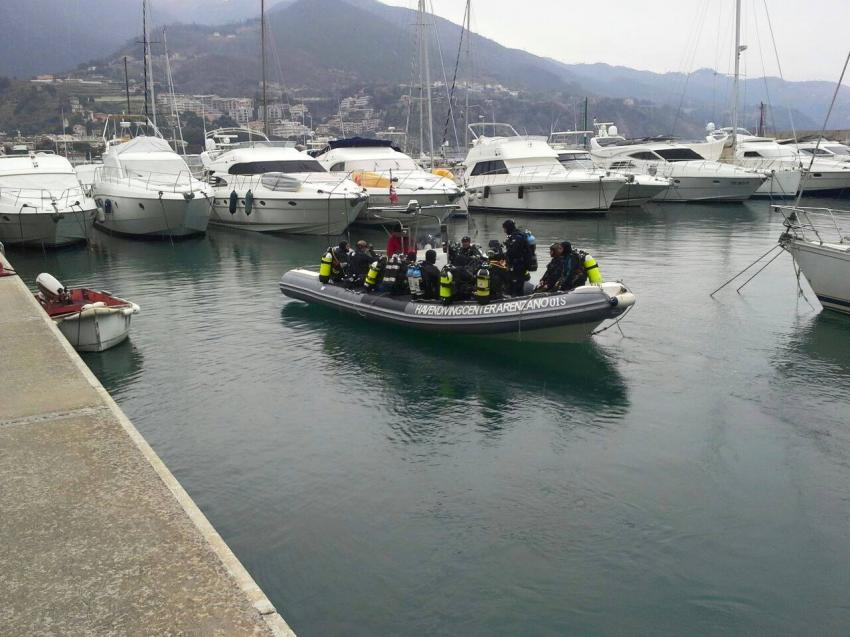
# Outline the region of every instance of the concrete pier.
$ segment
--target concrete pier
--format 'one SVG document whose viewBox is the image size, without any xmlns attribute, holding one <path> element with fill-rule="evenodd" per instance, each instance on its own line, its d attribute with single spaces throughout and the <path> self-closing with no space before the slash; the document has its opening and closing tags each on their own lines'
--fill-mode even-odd
<svg viewBox="0 0 850 637">
<path fill-rule="evenodd" d="M 295 635 L 202 513 L 52 323 L 18 276 L 0 277 L 0 635 L 265 635 L 278 637 Z"/>
</svg>

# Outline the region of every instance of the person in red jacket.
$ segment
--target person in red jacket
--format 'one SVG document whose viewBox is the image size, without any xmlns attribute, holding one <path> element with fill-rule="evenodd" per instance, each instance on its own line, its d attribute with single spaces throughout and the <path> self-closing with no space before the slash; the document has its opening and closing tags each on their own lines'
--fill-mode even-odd
<svg viewBox="0 0 850 637">
<path fill-rule="evenodd" d="M 393 230 L 391 232 L 386 245 L 386 257 L 391 257 L 395 254 L 401 254 L 405 256 L 412 253 L 415 257 L 416 251 L 408 236 L 402 236 L 402 232 L 399 230 Z"/>
</svg>

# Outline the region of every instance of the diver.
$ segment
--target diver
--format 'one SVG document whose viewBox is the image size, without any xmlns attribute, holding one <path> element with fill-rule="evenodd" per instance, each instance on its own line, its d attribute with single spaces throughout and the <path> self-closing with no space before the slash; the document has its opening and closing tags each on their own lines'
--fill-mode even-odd
<svg viewBox="0 0 850 637">
<path fill-rule="evenodd" d="M 440 270 L 436 265 L 436 260 L 437 254 L 435 250 L 430 249 L 425 252 L 425 259 L 420 265 L 422 277 L 421 285 L 423 298 L 428 299 L 439 299 Z"/>
<path fill-rule="evenodd" d="M 332 279 L 335 281 L 340 281 L 348 272 L 348 268 L 350 256 L 350 250 L 347 241 L 342 240 L 332 251 Z"/>
<path fill-rule="evenodd" d="M 350 256 L 348 265 L 349 275 L 353 277 L 356 282 L 362 282 L 365 278 L 370 266 L 378 257 L 370 244 L 363 240 L 359 240 L 356 244 L 355 252 Z"/>
<path fill-rule="evenodd" d="M 491 240 L 488 245 L 487 258 L 490 275 L 490 298 L 494 300 L 501 299 L 509 285 L 510 276 L 502 247 L 498 240 Z"/>
<path fill-rule="evenodd" d="M 529 277 L 528 273 L 531 263 L 529 255 L 531 250 L 526 234 L 518 230 L 516 224 L 511 218 L 503 222 L 502 226 L 507 236 L 505 244 L 507 267 L 510 274 L 510 280 L 507 292 L 512 296 L 523 296 L 525 283 Z"/>
<path fill-rule="evenodd" d="M 483 256 L 478 247 L 472 244 L 469 236 L 464 236 L 461 240 L 460 246 L 453 248 L 450 252 L 451 264 L 457 267 L 466 268 L 474 265 L 474 261 L 481 258 Z"/>
<path fill-rule="evenodd" d="M 564 269 L 560 286 L 561 290 L 568 291 L 583 285 L 587 282 L 587 274 L 583 264 L 584 258 L 574 249 L 569 241 L 562 241 L 560 245 L 562 246 L 564 263 Z"/>
<path fill-rule="evenodd" d="M 535 289 L 535 292 L 556 292 L 562 289 L 565 282 L 565 264 L 564 247 L 562 243 L 555 242 L 550 247 L 550 255 L 551 259 L 544 273 Z"/>
</svg>

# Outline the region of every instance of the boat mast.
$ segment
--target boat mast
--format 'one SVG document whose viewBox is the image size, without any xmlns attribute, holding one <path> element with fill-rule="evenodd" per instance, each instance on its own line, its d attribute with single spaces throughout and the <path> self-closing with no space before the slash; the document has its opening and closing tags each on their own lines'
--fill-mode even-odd
<svg viewBox="0 0 850 637">
<path fill-rule="evenodd" d="M 267 138 L 269 134 L 267 100 L 266 79 L 266 58 L 265 35 L 265 12 L 264 10 L 265 0 L 260 0 L 261 16 L 261 63 L 262 85 L 263 128 L 263 132 Z"/>
<path fill-rule="evenodd" d="M 430 66 L 429 59 L 429 43 L 426 32 L 427 26 L 425 21 L 426 17 L 426 4 L 425 0 L 419 0 L 420 26 L 420 42 L 421 52 L 420 61 L 423 66 L 421 77 L 424 78 L 427 112 L 428 138 L 429 162 L 429 167 L 433 168 L 434 149 L 433 138 L 433 124 L 431 94 Z"/>
<path fill-rule="evenodd" d="M 741 0 L 736 0 L 735 37 L 735 52 L 734 71 L 733 94 L 732 121 L 732 149 L 736 147 L 737 140 L 738 118 L 738 99 L 739 87 L 740 65 L 740 56 L 745 47 L 741 47 L 740 39 Z"/>
<path fill-rule="evenodd" d="M 142 42 L 143 46 L 143 52 L 144 96 L 144 110 L 146 119 L 150 119 L 149 104 L 148 79 L 148 68 L 147 64 L 148 56 L 147 25 L 147 0 L 142 0 L 143 28 L 143 38 Z"/>
<path fill-rule="evenodd" d="M 466 35 L 466 49 L 465 51 L 467 75 L 465 97 L 465 107 L 464 120 L 465 124 L 464 131 L 464 147 L 468 150 L 469 144 L 469 99 L 471 75 L 470 52 L 470 48 L 471 28 L 470 24 L 471 18 L 470 14 L 471 10 L 471 0 L 467 0 L 466 5 L 465 25 Z"/>
<path fill-rule="evenodd" d="M 128 70 L 127 55 L 123 59 L 124 63 L 125 85 L 125 89 L 127 105 L 127 115 L 131 114 L 130 101 L 129 87 Z"/>
<path fill-rule="evenodd" d="M 155 129 L 157 124 L 155 97 L 151 51 L 149 35 L 150 10 L 148 6 L 148 0 L 143 0 L 143 32 L 144 54 L 146 94 L 149 89 L 152 122 Z M 146 116 L 148 116 L 147 103 L 147 96 L 146 99 Z"/>
</svg>

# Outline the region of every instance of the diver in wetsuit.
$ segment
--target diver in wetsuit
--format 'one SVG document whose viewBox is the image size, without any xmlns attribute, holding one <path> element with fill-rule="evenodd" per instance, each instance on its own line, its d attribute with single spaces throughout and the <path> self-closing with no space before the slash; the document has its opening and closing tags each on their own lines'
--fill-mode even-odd
<svg viewBox="0 0 850 637">
<path fill-rule="evenodd" d="M 435 265 L 437 254 L 435 250 L 430 249 L 425 252 L 425 259 L 420 265 L 422 276 L 421 288 L 422 287 L 423 298 L 428 299 L 439 299 L 439 288 L 440 272 L 439 268 Z"/>
<path fill-rule="evenodd" d="M 357 281 L 362 282 L 365 278 L 370 266 L 378 257 L 375 253 L 370 245 L 364 240 L 357 241 L 355 252 L 349 258 L 349 273 Z"/>
<path fill-rule="evenodd" d="M 524 285 L 528 277 L 528 259 L 529 249 L 527 237 L 524 233 L 518 230 L 516 224 L 511 218 L 501 224 L 507 236 L 505 243 L 507 265 L 510 275 L 510 280 L 507 292 L 512 296 L 521 296 L 524 291 Z"/>
<path fill-rule="evenodd" d="M 564 282 L 565 272 L 565 265 L 564 248 L 561 243 L 553 243 L 550 247 L 550 255 L 551 259 L 534 292 L 556 292 L 560 290 Z"/>
</svg>

